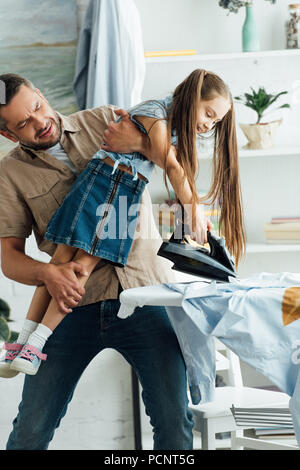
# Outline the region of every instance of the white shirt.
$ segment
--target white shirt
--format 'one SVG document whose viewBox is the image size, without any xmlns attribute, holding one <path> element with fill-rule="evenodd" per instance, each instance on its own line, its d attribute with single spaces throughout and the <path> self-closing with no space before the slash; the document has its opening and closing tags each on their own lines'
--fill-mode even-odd
<svg viewBox="0 0 300 470">
<path fill-rule="evenodd" d="M 48 149 L 47 148 L 47 152 L 68 166 L 74 174 L 78 175 L 79 174 L 79 170 L 75 167 L 59 142 L 56 145 Z"/>
</svg>

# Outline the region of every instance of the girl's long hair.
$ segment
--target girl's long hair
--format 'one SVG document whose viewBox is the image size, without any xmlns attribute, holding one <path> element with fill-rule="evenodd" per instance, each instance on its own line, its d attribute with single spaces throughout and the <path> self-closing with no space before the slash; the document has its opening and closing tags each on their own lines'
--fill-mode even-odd
<svg viewBox="0 0 300 470">
<path fill-rule="evenodd" d="M 169 143 L 171 139 L 171 134 L 174 129 L 177 136 L 177 159 L 182 167 L 192 192 L 192 201 L 193 209 L 200 202 L 205 202 L 220 207 L 220 232 L 224 235 L 228 249 L 235 259 L 237 265 L 245 250 L 245 235 L 242 210 L 242 201 L 240 184 L 238 151 L 233 100 L 229 88 L 218 75 L 198 68 L 190 74 L 182 83 L 177 86 L 173 94 L 173 98 L 168 121 L 168 127 Z M 214 144 L 212 180 L 211 188 L 205 198 L 199 198 L 196 186 L 196 180 L 199 169 L 199 165 L 196 145 L 197 111 L 201 100 L 210 100 L 219 95 L 229 99 L 231 103 L 231 108 L 220 122 L 215 125 L 214 132 Z M 164 169 L 166 174 L 167 161 Z"/>
</svg>

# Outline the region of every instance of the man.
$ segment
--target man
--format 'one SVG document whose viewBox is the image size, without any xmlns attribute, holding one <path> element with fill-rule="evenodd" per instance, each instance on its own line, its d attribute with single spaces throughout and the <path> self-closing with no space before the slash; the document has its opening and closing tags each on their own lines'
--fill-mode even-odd
<svg viewBox="0 0 300 470">
<path fill-rule="evenodd" d="M 52 255 L 56 247 L 42 238 L 47 224 L 69 190 L 77 175 L 101 146 L 104 132 L 116 117 L 113 107 L 109 106 L 81 111 L 67 117 L 55 112 L 41 92 L 25 79 L 12 73 L 0 76 L 5 88 L 5 103 L 0 106 L 0 134 L 18 144 L 0 163 L 0 217 L 1 265 L 3 273 L 9 278 L 28 285 L 45 285 L 63 313 L 68 306 L 74 308 L 54 331 L 44 351 L 49 356 L 35 376 L 26 376 L 20 409 L 7 445 L 7 449 L 46 450 L 67 408 L 78 380 L 89 362 L 105 347 L 117 349 L 134 368 L 143 386 L 145 404 L 154 428 L 154 449 L 192 449 L 192 417 L 187 407 L 185 367 L 177 340 L 164 309 L 160 307 L 138 308 L 132 316 L 125 320 L 117 318 L 119 306 L 118 295 L 121 289 L 172 281 L 171 271 L 162 258 L 155 256 L 161 241 L 147 238 L 143 225 L 146 220 L 148 232 L 151 219 L 151 202 L 147 189 L 143 194 L 138 227 L 140 236 L 134 240 L 126 268 L 119 268 L 100 260 L 83 290 L 79 285 L 76 274 L 81 272 L 81 266 L 73 262 L 58 265 L 38 262 L 25 254 L 26 239 L 33 230 L 40 249 Z M 142 151 L 147 142 L 126 117 L 120 125 L 114 124 L 106 132 L 106 138 L 112 137 L 109 145 L 116 146 L 119 138 L 122 151 Z"/>
</svg>

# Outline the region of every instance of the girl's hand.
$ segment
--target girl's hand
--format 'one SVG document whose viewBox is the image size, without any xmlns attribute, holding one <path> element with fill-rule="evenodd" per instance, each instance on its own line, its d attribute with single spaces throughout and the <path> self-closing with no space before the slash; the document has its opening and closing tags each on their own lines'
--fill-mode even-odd
<svg viewBox="0 0 300 470">
<path fill-rule="evenodd" d="M 205 215 L 203 205 L 197 204 L 196 208 L 195 219 L 195 226 L 193 231 L 192 216 L 192 206 L 187 211 L 187 221 L 190 228 L 191 234 L 191 239 L 196 241 L 198 244 L 203 245 L 207 242 L 207 232 L 212 230 L 213 226 L 211 222 Z"/>
</svg>

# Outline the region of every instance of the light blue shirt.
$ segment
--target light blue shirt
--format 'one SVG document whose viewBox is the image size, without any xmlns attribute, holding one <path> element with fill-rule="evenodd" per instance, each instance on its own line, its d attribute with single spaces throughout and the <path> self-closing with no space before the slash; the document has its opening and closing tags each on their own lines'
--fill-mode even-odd
<svg viewBox="0 0 300 470">
<path fill-rule="evenodd" d="M 173 95 L 169 95 L 162 99 L 153 99 L 142 102 L 128 109 L 128 112 L 132 121 L 136 124 L 140 131 L 146 134 L 147 133 L 142 124 L 140 124 L 136 117 L 138 116 L 142 116 L 154 118 L 161 120 L 167 125 L 173 99 Z M 106 151 L 101 149 L 95 154 L 93 158 L 103 159 L 109 156 L 115 163 L 113 170 L 115 172 L 119 164 L 123 164 L 131 168 L 134 178 L 137 179 L 137 173 L 141 174 L 149 181 L 151 173 L 154 167 L 154 163 L 150 161 L 140 153 L 136 152 L 129 154 L 120 154 Z M 175 129 L 172 129 L 171 134 L 171 144 L 177 147 L 178 138 Z M 196 139 L 197 147 L 201 140 L 201 136 L 197 135 Z"/>
<path fill-rule="evenodd" d="M 80 33 L 77 49 L 76 67 L 74 81 L 74 89 L 79 109 L 86 109 L 109 104 L 116 105 L 125 109 L 141 101 L 141 96 L 145 74 L 145 62 L 142 29 L 138 10 L 133 0 L 90 0 L 86 12 Z"/>
<path fill-rule="evenodd" d="M 300 354 L 300 274 L 283 273 L 277 274 L 264 273 L 240 281 L 231 277 L 229 284 L 212 282 L 207 288 L 197 287 L 198 283 L 184 284 L 167 284 L 167 287 L 183 294 L 182 307 L 165 307 L 179 341 L 186 364 L 192 400 L 194 404 L 213 400 L 215 383 L 215 353 L 214 336 L 220 340 L 243 360 L 272 381 L 281 390 L 291 396 L 290 405 L 297 440 L 300 445 L 300 376 L 299 372 Z"/>
</svg>

